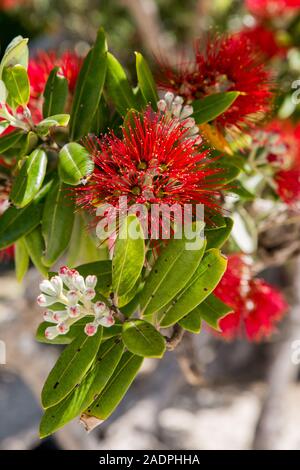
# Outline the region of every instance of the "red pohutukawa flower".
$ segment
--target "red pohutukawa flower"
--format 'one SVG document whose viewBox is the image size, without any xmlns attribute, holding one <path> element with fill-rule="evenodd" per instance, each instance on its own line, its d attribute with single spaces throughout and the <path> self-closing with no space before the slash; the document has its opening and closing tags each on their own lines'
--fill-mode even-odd
<svg viewBox="0 0 300 470">
<path fill-rule="evenodd" d="M 36 56 L 29 61 L 28 72 L 31 88 L 31 97 L 36 98 L 43 94 L 46 83 L 50 73 L 54 67 L 59 67 L 62 75 L 68 80 L 70 93 L 74 91 L 79 72 L 82 64 L 82 59 L 76 53 L 68 51 L 64 52 L 60 57 L 53 51 L 48 52 L 40 51 Z"/>
<path fill-rule="evenodd" d="M 257 52 L 262 54 L 265 58 L 270 59 L 277 56 L 283 56 L 287 50 L 286 48 L 278 44 L 274 31 L 261 24 L 252 27 L 243 29 L 239 34 L 242 37 L 244 37 L 252 43 Z"/>
<path fill-rule="evenodd" d="M 234 126 L 238 128 L 251 125 L 259 118 L 263 117 L 270 108 L 270 100 L 271 96 L 270 85 L 271 78 L 262 61 L 256 53 L 256 49 L 251 41 L 242 35 L 236 34 L 229 36 L 208 39 L 205 50 L 201 49 L 198 41 L 195 47 L 195 60 L 184 62 L 176 68 L 162 64 L 158 79 L 158 84 L 161 89 L 168 90 L 184 97 L 188 103 L 215 93 L 230 91 L 238 91 L 243 92 L 228 110 L 217 119 L 217 123 L 223 127 L 229 127 Z"/>
<path fill-rule="evenodd" d="M 274 179 L 276 187 L 276 191 L 282 200 L 288 204 L 292 205 L 300 201 L 300 125 L 295 126 L 288 120 L 283 121 L 277 120 L 273 120 L 262 130 L 256 131 L 254 142 L 262 148 L 266 154 L 266 158 L 269 163 L 274 169 Z"/>
<path fill-rule="evenodd" d="M 251 341 L 256 341 L 269 337 L 276 329 L 276 325 L 287 310 L 288 306 L 281 293 L 262 279 L 253 278 L 251 274 L 251 265 L 246 257 L 241 254 L 229 255 L 227 269 L 221 281 L 214 292 L 221 300 L 233 308 L 234 312 L 229 314 L 220 320 L 219 325 L 222 331 L 221 335 L 226 339 L 233 339 L 239 337 L 245 337 Z"/>
<path fill-rule="evenodd" d="M 300 8 L 300 0 L 246 0 L 246 5 L 249 10 L 252 13 L 260 17 L 268 18 L 281 15 L 287 12 L 289 12 Z"/>
<path fill-rule="evenodd" d="M 2 250 L 0 250 L 0 263 L 5 262 L 7 262 L 14 258 L 14 246 L 10 246 Z"/>
<path fill-rule="evenodd" d="M 126 195 L 128 208 L 134 204 L 145 204 L 148 208 L 152 204 L 165 204 L 170 206 L 176 204 L 182 207 L 186 204 L 203 204 L 208 212 L 220 211 L 218 199 L 222 185 L 222 170 L 210 167 L 212 161 L 207 150 L 202 150 L 193 137 L 189 137 L 190 128 L 186 126 L 185 120 L 171 119 L 166 115 L 147 109 L 143 114 L 135 113 L 131 116 L 130 123 L 122 128 L 122 134 L 120 138 L 112 132 L 100 138 L 91 137 L 87 143 L 95 164 L 94 172 L 86 184 L 76 189 L 78 205 L 94 208 L 102 204 L 108 203 L 119 211 L 120 197 Z"/>
</svg>

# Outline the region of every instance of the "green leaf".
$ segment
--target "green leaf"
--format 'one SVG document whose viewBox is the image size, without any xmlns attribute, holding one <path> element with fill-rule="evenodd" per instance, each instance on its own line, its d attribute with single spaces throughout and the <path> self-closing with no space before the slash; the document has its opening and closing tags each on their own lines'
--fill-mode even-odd
<svg viewBox="0 0 300 470">
<path fill-rule="evenodd" d="M 93 171 L 93 163 L 89 155 L 89 152 L 83 147 L 76 143 L 72 142 L 65 145 L 61 150 L 59 154 L 59 162 L 58 167 L 61 180 L 68 184 L 73 185 L 79 184 L 81 180 L 88 175 Z"/>
<path fill-rule="evenodd" d="M 254 194 L 246 189 L 242 183 L 238 180 L 236 180 L 230 189 L 231 192 L 237 194 L 240 198 L 241 200 L 246 201 L 252 201 L 256 198 L 255 194 Z"/>
<path fill-rule="evenodd" d="M 102 390 L 112 375 L 122 355 L 124 348 L 120 338 L 105 341 L 101 346 L 93 365 L 81 382 L 78 385 L 67 397 L 57 404 L 52 407 L 47 409 L 42 419 L 40 427 L 40 436 L 45 437 L 51 434 L 81 413 L 87 407 L 88 407 Z"/>
<path fill-rule="evenodd" d="M 69 188 L 59 182 L 55 182 L 51 187 L 46 199 L 43 215 L 42 224 L 42 231 L 45 241 L 46 249 L 43 258 L 43 263 L 47 266 L 53 265 L 66 249 L 69 243 L 72 232 L 74 217 L 74 203 L 71 198 L 67 198 L 66 194 Z"/>
<path fill-rule="evenodd" d="M 230 92 L 218 93 L 210 95 L 200 100 L 193 101 L 193 107 L 194 111 L 193 116 L 197 124 L 201 124 L 206 123 L 212 121 L 229 109 L 230 107 L 238 97 L 241 92 L 231 91 Z"/>
<path fill-rule="evenodd" d="M 22 137 L 26 135 L 23 131 L 15 130 L 17 131 L 13 131 L 10 133 L 0 137 L 0 154 L 2 155 L 9 149 L 13 147 L 16 147 L 20 142 L 22 138 Z"/>
<path fill-rule="evenodd" d="M 43 114 L 44 118 L 55 115 L 63 113 L 68 95 L 68 82 L 66 78 L 62 76 L 59 70 L 59 67 L 54 67 L 50 73 L 45 87 L 44 93 Z"/>
<path fill-rule="evenodd" d="M 118 236 L 115 245 L 112 263 L 112 283 L 114 293 L 118 296 L 122 296 L 128 293 L 134 286 L 142 270 L 145 258 L 145 245 L 143 235 L 143 231 L 138 218 L 133 215 L 129 215 L 124 221 L 120 228 Z"/>
<path fill-rule="evenodd" d="M 179 239 L 173 239 L 169 241 L 166 247 L 162 249 L 160 255 L 146 280 L 144 288 L 141 293 L 140 304 L 144 316 L 153 314 L 166 305 L 190 280 L 196 270 L 205 250 L 205 242 L 201 239 L 202 246 L 195 250 L 189 249 L 187 237 Z"/>
<path fill-rule="evenodd" d="M 204 256 L 191 280 L 178 295 L 174 297 L 173 301 L 163 308 L 159 315 L 160 326 L 164 328 L 173 325 L 190 312 L 198 305 L 215 289 L 226 269 L 227 263 L 227 259 L 221 255 L 220 251 L 216 249 L 210 249 Z"/>
<path fill-rule="evenodd" d="M 112 264 L 111 260 L 102 260 L 97 262 L 89 263 L 75 267 L 81 275 L 85 277 L 88 275 L 96 275 L 97 277 L 96 291 L 101 293 L 104 297 L 108 297 L 112 289 Z"/>
<path fill-rule="evenodd" d="M 46 118 L 39 122 L 40 123 L 36 126 L 36 130 L 39 136 L 44 137 L 48 135 L 52 127 L 58 127 L 56 126 L 65 127 L 67 126 L 69 122 L 70 116 L 69 114 L 58 114 Z"/>
<path fill-rule="evenodd" d="M 191 314 L 198 315 L 208 324 L 213 328 L 219 331 L 219 320 L 234 310 L 229 306 L 224 303 L 217 297 L 213 294 L 210 294 L 206 299 L 191 312 Z"/>
<path fill-rule="evenodd" d="M 184 317 L 178 322 L 181 327 L 188 331 L 192 333 L 199 334 L 201 330 L 202 324 L 202 320 L 200 314 L 198 313 L 197 306 L 196 308 L 189 313 L 189 314 Z"/>
<path fill-rule="evenodd" d="M 36 133 L 32 131 L 27 132 L 29 133 L 23 135 L 21 140 L 20 142 L 20 146 L 19 155 L 22 157 L 30 154 L 36 148 L 39 139 Z"/>
<path fill-rule="evenodd" d="M 90 405 L 86 411 L 87 414 L 98 418 L 104 420 L 109 417 L 121 401 L 137 374 L 143 362 L 143 357 L 135 355 L 129 352 L 125 352 L 122 357 L 112 376 L 98 398 Z"/>
<path fill-rule="evenodd" d="M 28 44 L 28 39 L 21 36 L 17 36 L 10 42 L 5 51 L 0 65 L 0 78 L 2 77 L 3 69 L 4 67 L 13 66 L 19 64 L 27 70 L 28 62 L 28 55 L 29 57 L 27 42 Z"/>
<path fill-rule="evenodd" d="M 166 348 L 166 343 L 164 337 L 157 331 L 153 325 L 143 320 L 136 319 L 138 320 L 132 320 L 126 321 L 123 325 L 122 339 L 123 339 L 125 345 L 129 351 L 140 356 L 146 357 L 159 358 L 163 356 Z"/>
<path fill-rule="evenodd" d="M 143 56 L 139 52 L 135 52 L 136 58 L 136 68 L 139 87 L 146 102 L 147 103 L 151 103 L 153 109 L 156 110 L 157 106 L 158 96 L 155 82 L 151 71 L 146 61 Z"/>
<path fill-rule="evenodd" d="M 106 87 L 109 98 L 112 100 L 118 112 L 124 117 L 129 109 L 136 109 L 136 102 L 134 94 L 126 76 L 126 74 L 123 68 L 116 58 L 112 54 L 108 53 L 107 58 L 107 68 Z"/>
<path fill-rule="evenodd" d="M 17 281 L 20 282 L 22 281 L 28 269 L 29 263 L 29 258 L 24 239 L 19 239 L 15 244 L 14 261 L 15 259 L 15 268 Z"/>
<path fill-rule="evenodd" d="M 3 80 L 5 84 L 8 93 L 8 97 L 9 103 L 14 105 L 14 107 L 21 106 L 26 106 L 29 100 L 30 96 L 30 87 L 29 80 L 26 68 L 21 65 L 16 65 L 12 67 L 8 67 L 4 68 L 3 73 Z"/>
<path fill-rule="evenodd" d="M 209 230 L 205 232 L 206 237 L 207 241 L 207 249 L 214 248 L 221 248 L 228 238 L 231 232 L 233 225 L 233 220 L 230 218 L 224 218 L 226 225 L 227 226 L 219 228 Z"/>
<path fill-rule="evenodd" d="M 36 228 L 24 237 L 24 242 L 28 253 L 33 263 L 43 276 L 47 277 L 48 271 L 42 262 L 42 258 L 45 247 L 44 246 L 44 241 L 42 236 L 40 227 L 36 227 Z"/>
<path fill-rule="evenodd" d="M 40 189 L 43 183 L 46 172 L 47 162 L 47 156 L 44 150 L 40 149 L 35 149 L 29 156 L 24 159 L 22 166 L 17 176 L 14 181 L 10 195 L 11 201 L 18 207 L 22 208 L 31 202 Z"/>
<path fill-rule="evenodd" d="M 82 379 L 90 367 L 98 351 L 101 342 L 102 334 L 102 327 L 99 327 L 97 333 L 93 336 L 87 336 L 83 330 L 70 345 L 65 348 L 50 373 L 46 381 L 42 391 L 42 404 L 44 408 L 48 408 L 58 403 L 66 397 Z"/>
<path fill-rule="evenodd" d="M 71 140 L 78 140 L 89 132 L 96 112 L 99 104 L 106 76 L 107 62 L 107 45 L 104 30 L 100 27 L 95 44 L 89 52 L 82 65 L 77 82 L 71 114 L 70 127 L 70 136 Z"/>
<path fill-rule="evenodd" d="M 8 208 L 0 218 L 0 249 L 5 248 L 13 244 L 20 238 L 32 231 L 36 227 L 40 224 L 42 212 L 42 205 L 34 203 L 22 209 L 18 209 L 12 206 Z"/>
</svg>

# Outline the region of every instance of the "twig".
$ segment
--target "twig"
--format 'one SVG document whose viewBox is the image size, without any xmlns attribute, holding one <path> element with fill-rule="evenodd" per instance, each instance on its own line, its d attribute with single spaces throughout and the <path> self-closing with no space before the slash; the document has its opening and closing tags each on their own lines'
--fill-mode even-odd
<svg viewBox="0 0 300 470">
<path fill-rule="evenodd" d="M 184 330 L 180 325 L 176 324 L 175 323 L 173 330 L 172 336 L 170 338 L 166 338 L 167 344 L 166 346 L 169 351 L 171 351 L 175 349 L 178 346 L 182 339 L 184 334 Z"/>
</svg>

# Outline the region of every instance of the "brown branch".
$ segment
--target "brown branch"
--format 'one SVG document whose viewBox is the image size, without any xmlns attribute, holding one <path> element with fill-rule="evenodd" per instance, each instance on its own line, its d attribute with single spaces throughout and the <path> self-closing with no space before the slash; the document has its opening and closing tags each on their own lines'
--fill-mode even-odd
<svg viewBox="0 0 300 470">
<path fill-rule="evenodd" d="M 175 324 L 173 328 L 172 336 L 170 338 L 166 338 L 167 345 L 166 343 L 167 350 L 171 351 L 175 349 L 180 343 L 183 337 L 185 331 L 184 330 L 180 325 L 176 324 Z"/>
</svg>

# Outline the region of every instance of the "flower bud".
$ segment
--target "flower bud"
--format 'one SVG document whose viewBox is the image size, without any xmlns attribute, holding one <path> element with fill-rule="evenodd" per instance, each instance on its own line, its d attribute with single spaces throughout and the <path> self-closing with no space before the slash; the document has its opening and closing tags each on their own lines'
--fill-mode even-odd
<svg viewBox="0 0 300 470">
<path fill-rule="evenodd" d="M 89 288 L 84 291 L 84 295 L 87 300 L 91 300 L 95 297 L 96 293 L 94 289 L 93 288 Z"/>
<path fill-rule="evenodd" d="M 157 102 L 157 107 L 159 111 L 164 112 L 166 110 L 167 106 L 167 104 L 165 100 L 162 99 Z"/>
<path fill-rule="evenodd" d="M 53 320 L 58 323 L 60 323 L 67 319 L 68 317 L 68 312 L 65 310 L 61 310 L 63 311 L 57 311 L 53 312 Z"/>
<path fill-rule="evenodd" d="M 57 298 L 58 296 L 59 298 L 62 293 L 63 287 L 62 279 L 58 276 L 54 276 L 53 278 L 52 276 L 50 283 L 51 281 L 52 286 L 56 293 Z"/>
<path fill-rule="evenodd" d="M 64 322 L 62 322 L 58 324 L 57 327 L 56 327 L 59 333 L 60 334 L 64 334 L 68 333 L 69 329 L 70 329 L 69 325 L 68 325 Z"/>
<path fill-rule="evenodd" d="M 59 335 L 59 331 L 58 331 L 56 326 L 52 326 L 54 327 L 48 327 L 45 331 L 45 336 L 48 340 L 52 340 L 53 339 Z"/>
<path fill-rule="evenodd" d="M 99 301 L 95 303 L 94 307 L 94 311 L 97 316 L 103 315 L 106 312 L 108 312 L 108 308 L 106 304 L 104 302 L 100 301 Z"/>
<path fill-rule="evenodd" d="M 76 317 L 80 316 L 80 307 L 79 305 L 76 305 L 68 307 L 67 308 L 68 313 L 71 318 L 78 318 Z"/>
<path fill-rule="evenodd" d="M 93 275 L 88 275 L 86 278 L 85 283 L 87 288 L 95 288 L 97 283 L 97 276 Z"/>
<path fill-rule="evenodd" d="M 49 322 L 54 322 L 53 316 L 54 312 L 50 310 L 46 310 L 43 314 L 43 317 L 44 321 Z"/>
<path fill-rule="evenodd" d="M 98 324 L 99 324 L 104 327 L 111 327 L 115 322 L 114 318 L 112 314 L 109 314 L 109 315 L 101 317 L 98 321 L 97 319 Z"/>
<path fill-rule="evenodd" d="M 57 302 L 57 299 L 44 294 L 40 294 L 37 298 L 37 302 L 40 307 L 46 307 L 52 305 Z"/>
<path fill-rule="evenodd" d="M 79 298 L 78 294 L 75 290 L 71 290 L 67 293 L 67 297 L 70 305 L 72 305 L 72 306 L 77 304 Z"/>
<path fill-rule="evenodd" d="M 86 335 L 91 336 L 95 335 L 97 331 L 97 325 L 96 325 L 93 323 L 87 323 L 85 326 L 84 330 L 86 334 Z"/>
<path fill-rule="evenodd" d="M 52 284 L 51 281 L 47 280 L 43 280 L 40 284 L 39 287 L 41 292 L 50 296 L 55 296 L 56 298 L 57 294 L 55 288 Z"/>
<path fill-rule="evenodd" d="M 85 289 L 85 284 L 84 279 L 81 275 L 77 274 L 73 276 L 73 286 L 77 289 L 81 291 L 84 291 Z"/>
</svg>

